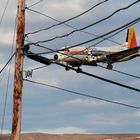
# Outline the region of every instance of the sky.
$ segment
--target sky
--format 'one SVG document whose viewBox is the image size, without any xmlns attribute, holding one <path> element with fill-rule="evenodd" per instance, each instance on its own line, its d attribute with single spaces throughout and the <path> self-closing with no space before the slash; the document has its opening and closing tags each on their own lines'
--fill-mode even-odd
<svg viewBox="0 0 140 140">
<path fill-rule="evenodd" d="M 105 102 L 98 100 L 71 94 L 66 92 L 43 86 L 30 83 L 23 81 L 23 98 L 22 121 L 22 126 L 21 128 L 22 132 L 38 132 L 54 134 L 74 133 L 89 134 L 100 134 L 123 133 L 140 133 L 140 110 L 121 106 Z M 139 92 L 134 91 L 117 86 L 91 77 L 82 74 L 78 74 L 71 70 L 67 73 L 64 68 L 56 65 L 51 65 L 44 68 L 33 71 L 33 76 L 28 78 L 28 79 L 63 88 L 106 99 L 140 107 L 139 97 L 140 98 Z M 43 0 L 34 6 L 33 4 L 39 1 L 31 0 L 26 0 L 26 6 L 45 14 L 58 20 L 63 21 L 79 14 L 102 1 L 100 0 L 49 0 Z M 14 30 L 15 24 L 17 0 L 9 1 L 9 2 L 4 15 L 1 19 L 6 3 L 6 0 L 1 0 L 0 5 L 0 31 L 0 68 L 2 68 L 10 57 L 12 50 L 14 40 Z M 81 28 L 99 20 L 109 15 L 115 11 L 130 4 L 135 1 L 129 0 L 108 0 L 107 2 L 97 7 L 84 15 L 66 23 L 76 28 Z M 0 126 L 2 126 L 2 120 L 8 78 L 8 74 L 10 73 L 10 78 L 5 115 L 4 119 L 3 132 L 10 132 L 12 123 L 12 109 L 13 93 L 14 63 L 15 59 L 13 59 L 10 72 L 9 72 L 10 66 L 0 75 Z M 86 31 L 97 35 L 101 35 L 133 20 L 139 17 L 139 12 L 140 2 L 126 10 L 119 12 L 107 20 L 85 30 Z M 137 88 L 139 88 L 140 81 L 137 79 L 98 67 L 81 66 L 83 70 L 90 73 L 124 84 Z M 28 10 L 26 10 L 26 23 L 25 34 L 56 24 L 57 22 L 51 19 Z M 52 49 L 58 49 L 69 46 L 94 38 L 94 36 L 86 34 L 82 32 L 77 32 L 72 35 L 61 39 L 57 39 L 51 42 L 40 44 Z M 50 39 L 50 38 L 68 33 L 74 30 L 64 25 L 60 25 L 49 30 L 40 32 L 36 34 L 28 35 L 25 42 L 30 41 L 34 42 L 44 40 Z M 135 59 L 125 62 L 113 64 L 114 69 L 118 70 L 138 76 L 139 76 L 140 66 L 140 58 L 135 58 Z M 24 71 L 34 69 L 43 65 L 24 57 Z M 110 39 L 117 42 L 120 44 L 124 44 L 126 37 L 127 29 Z M 137 44 L 140 45 L 140 23 L 137 23 L 134 27 L 136 32 Z M 97 47 L 105 47 L 116 46 L 116 44 L 107 40 L 96 46 Z M 38 53 L 48 51 L 48 50 L 34 46 L 31 46 L 31 51 Z M 54 54 L 46 54 L 45 57 L 53 58 Z M 87 47 L 96 43 L 97 41 L 82 46 Z"/>
</svg>

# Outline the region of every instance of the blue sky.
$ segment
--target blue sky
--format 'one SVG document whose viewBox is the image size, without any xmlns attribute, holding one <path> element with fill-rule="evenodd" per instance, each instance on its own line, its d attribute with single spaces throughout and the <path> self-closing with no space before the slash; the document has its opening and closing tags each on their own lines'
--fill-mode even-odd
<svg viewBox="0 0 140 140">
<path fill-rule="evenodd" d="M 22 123 L 22 132 L 34 132 L 57 133 L 94 133 L 140 133 L 140 110 L 120 106 L 100 101 L 74 95 L 50 88 L 24 82 L 23 87 L 23 100 Z M 140 107 L 139 99 L 140 97 L 139 93 L 120 87 L 80 74 L 78 74 L 72 71 L 66 72 L 61 66 L 52 65 L 41 69 L 33 71 L 33 77 L 29 79 L 68 89 L 98 97 L 133 105 Z M 101 1 L 93 0 L 95 1 L 87 0 L 53 0 L 49 1 L 43 0 L 43 1 L 31 8 L 37 10 L 61 21 L 72 17 L 82 12 Z M 16 1 L 12 2 L 10 0 L 2 22 L 0 25 L 0 61 L 1 59 L 0 67 L 4 66 L 10 56 L 13 39 L 14 25 L 16 13 Z M 134 1 L 129 0 L 123 1 L 109 0 L 109 1 L 101 5 L 90 12 L 68 23 L 76 28 L 80 28 L 85 26 L 105 17 L 118 9 L 128 5 Z M 111 18 L 86 30 L 87 31 L 99 35 L 107 32 L 139 17 L 139 12 L 140 2 L 127 10 L 119 12 Z M 100 76 L 137 88 L 139 88 L 140 81 L 137 79 L 119 74 L 115 72 L 96 67 L 89 67 L 83 66 L 82 69 L 90 73 Z M 26 33 L 30 32 L 55 24 L 56 22 L 50 19 L 27 10 L 26 13 Z M 43 44 L 43 45 L 53 49 L 57 49 L 75 44 L 93 38 L 92 36 L 79 32 L 69 37 L 55 40 L 55 41 Z M 50 30 L 41 32 L 37 34 L 28 36 L 28 40 L 35 42 L 39 40 L 45 40 L 55 36 L 70 32 L 73 30 L 65 26 L 61 25 Z M 11 71 L 11 75 L 6 109 L 5 120 L 3 131 L 8 133 L 11 129 L 12 111 L 13 79 L 14 61 L 13 58 L 13 63 Z M 139 76 L 140 66 L 140 57 L 126 62 L 114 64 L 114 69 L 133 74 Z M 7 71 L 0 83 L 0 116 L 2 115 L 5 97 L 8 71 Z M 42 65 L 26 58 L 25 57 L 24 66 L 24 70 L 29 70 Z M 127 30 L 126 30 L 110 39 L 124 44 L 125 40 Z M 140 45 L 140 22 L 134 26 L 136 31 L 138 45 Z M 107 40 L 95 47 L 102 47 L 115 46 L 117 45 Z M 0 16 L 4 9 L 6 2 L 2 0 L 0 6 Z M 46 50 L 32 46 L 31 50 L 38 52 L 42 52 Z M 35 1 L 31 0 L 26 0 L 27 6 L 33 5 Z M 92 42 L 89 44 L 85 44 L 86 47 L 97 42 Z M 50 55 L 44 55 L 47 57 L 53 57 L 54 54 Z M 2 117 L 0 117 L 0 126 L 1 124 Z M 0 76 L 2 79 L 3 72 Z"/>
</svg>

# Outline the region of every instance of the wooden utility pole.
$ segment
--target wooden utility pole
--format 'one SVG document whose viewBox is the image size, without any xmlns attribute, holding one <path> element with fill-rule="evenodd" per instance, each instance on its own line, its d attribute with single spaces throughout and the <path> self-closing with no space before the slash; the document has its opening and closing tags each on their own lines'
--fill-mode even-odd
<svg viewBox="0 0 140 140">
<path fill-rule="evenodd" d="M 18 0 L 17 9 L 17 27 L 16 44 L 16 48 L 15 65 L 14 82 L 14 87 L 13 104 L 13 112 L 12 129 L 12 140 L 20 140 L 21 126 L 21 122 L 22 104 L 22 93 L 23 75 L 23 58 L 24 48 L 23 50 L 24 44 L 24 39 L 25 21 L 25 0 Z"/>
</svg>

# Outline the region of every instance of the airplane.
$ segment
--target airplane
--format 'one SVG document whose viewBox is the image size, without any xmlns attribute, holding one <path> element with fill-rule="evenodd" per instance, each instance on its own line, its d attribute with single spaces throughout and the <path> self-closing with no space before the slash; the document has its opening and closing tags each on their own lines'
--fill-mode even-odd
<svg viewBox="0 0 140 140">
<path fill-rule="evenodd" d="M 66 64 L 66 66 L 78 67 L 77 72 L 83 71 L 82 70 L 80 67 L 83 65 L 93 66 L 97 66 L 97 63 L 106 63 L 107 65 L 107 69 L 113 69 L 113 63 L 127 61 L 136 57 L 140 56 L 140 46 L 137 46 L 135 31 L 133 27 L 130 27 L 127 32 L 126 42 L 123 44 L 119 46 L 105 48 L 103 47 L 90 48 L 70 49 L 64 49 L 64 51 L 60 51 L 54 55 L 54 58 L 55 62 L 59 63 Z M 70 70 L 69 67 L 65 67 L 66 71 Z"/>
</svg>

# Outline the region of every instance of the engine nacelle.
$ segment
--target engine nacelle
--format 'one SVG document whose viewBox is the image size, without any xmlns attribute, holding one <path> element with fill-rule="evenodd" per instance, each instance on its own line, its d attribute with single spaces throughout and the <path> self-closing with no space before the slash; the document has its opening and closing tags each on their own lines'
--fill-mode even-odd
<svg viewBox="0 0 140 140">
<path fill-rule="evenodd" d="M 87 59 L 88 62 L 105 62 L 106 60 L 106 56 L 102 55 L 103 56 L 88 56 Z"/>
<path fill-rule="evenodd" d="M 54 60 L 60 61 L 66 57 L 66 56 L 60 53 L 56 53 L 54 56 Z"/>
<path fill-rule="evenodd" d="M 54 56 L 54 60 L 58 60 L 59 57 L 58 54 L 55 54 Z"/>
</svg>

